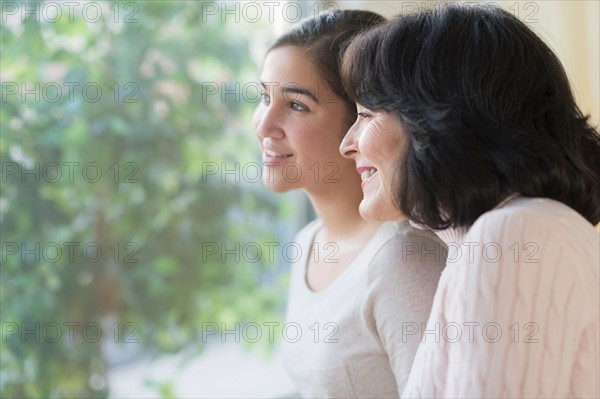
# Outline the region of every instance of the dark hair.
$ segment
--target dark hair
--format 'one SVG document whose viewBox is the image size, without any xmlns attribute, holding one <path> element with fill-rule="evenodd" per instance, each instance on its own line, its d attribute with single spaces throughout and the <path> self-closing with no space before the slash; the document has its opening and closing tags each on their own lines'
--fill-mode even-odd
<svg viewBox="0 0 600 399">
<path fill-rule="evenodd" d="M 508 196 L 516 193 L 529 197 L 547 197 L 561 202 L 574 209 L 594 225 L 600 221 L 600 138 L 596 129 L 577 107 L 562 65 L 550 48 L 521 21 L 497 7 L 450 5 L 417 14 L 401 16 L 357 37 L 346 51 L 341 69 L 345 88 L 354 100 L 368 109 L 387 112 L 398 118 L 409 143 L 405 152 L 399 155 L 394 200 L 399 210 L 416 222 L 437 229 L 472 225 L 481 214 L 492 209 Z"/>
<path fill-rule="evenodd" d="M 336 10 L 323 12 L 316 16 L 302 21 L 295 27 L 283 35 L 270 47 L 269 51 L 284 46 L 296 46 L 304 49 L 333 92 L 345 102 L 354 119 L 356 107 L 354 102 L 345 91 L 341 81 L 340 72 L 341 58 L 350 40 L 359 33 L 380 23 L 385 22 L 385 18 L 373 12 L 356 10 Z"/>
</svg>

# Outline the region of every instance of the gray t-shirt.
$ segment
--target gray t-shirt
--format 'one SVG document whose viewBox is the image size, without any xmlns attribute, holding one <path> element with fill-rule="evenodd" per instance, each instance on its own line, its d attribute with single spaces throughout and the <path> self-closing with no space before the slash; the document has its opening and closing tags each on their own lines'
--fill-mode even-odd
<svg viewBox="0 0 600 399">
<path fill-rule="evenodd" d="M 335 245 L 313 242 L 315 235 L 322 225 L 317 219 L 300 231 L 295 241 L 302 250 L 298 260 L 292 266 L 289 299 L 284 334 L 284 352 L 286 366 L 302 397 L 326 397 L 397 398 L 404 388 L 421 338 L 420 333 L 428 319 L 438 281 L 446 260 L 446 246 L 433 232 L 416 229 L 406 221 L 384 223 L 366 247 L 338 278 L 323 291 L 315 292 L 308 287 L 306 281 L 306 268 L 308 256 L 320 256 L 322 261 L 335 261 Z"/>
</svg>

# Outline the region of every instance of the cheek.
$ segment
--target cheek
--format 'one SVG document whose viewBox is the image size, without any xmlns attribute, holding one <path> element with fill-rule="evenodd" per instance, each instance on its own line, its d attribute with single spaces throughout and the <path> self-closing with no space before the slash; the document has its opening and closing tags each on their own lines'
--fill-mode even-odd
<svg viewBox="0 0 600 399">
<path fill-rule="evenodd" d="M 358 142 L 358 147 L 362 155 L 364 155 L 370 162 L 376 164 L 373 166 L 377 166 L 381 167 L 381 158 L 382 154 L 379 139 L 373 132 L 368 130 L 369 129 L 365 129 L 360 132 L 360 136 Z"/>
<path fill-rule="evenodd" d="M 374 135 L 370 144 L 373 148 L 373 152 L 377 154 L 379 162 L 381 162 L 381 166 L 387 169 L 396 169 L 396 165 L 403 151 L 405 146 L 400 137 L 397 137 L 393 132 L 383 132 Z"/>
</svg>

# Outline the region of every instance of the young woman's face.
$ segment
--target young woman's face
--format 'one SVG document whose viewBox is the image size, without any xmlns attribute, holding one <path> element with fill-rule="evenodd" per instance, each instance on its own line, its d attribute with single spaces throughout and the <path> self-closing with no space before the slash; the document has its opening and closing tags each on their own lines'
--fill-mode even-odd
<svg viewBox="0 0 600 399">
<path fill-rule="evenodd" d="M 312 190 L 335 189 L 335 183 L 341 181 L 347 174 L 357 181 L 354 165 L 351 161 L 342 157 L 339 152 L 339 144 L 350 126 L 352 119 L 344 102 L 332 92 L 301 47 L 285 46 L 272 50 L 267 54 L 261 76 L 262 100 L 254 113 L 253 124 L 262 151 L 263 169 L 263 181 L 266 187 L 275 192 L 284 192 L 292 189 L 301 188 Z"/>
<path fill-rule="evenodd" d="M 407 139 L 398 120 L 388 113 L 370 111 L 357 104 L 358 115 L 357 119 L 344 138 L 340 147 L 340 152 L 344 157 L 355 160 L 357 172 L 361 175 L 363 194 L 363 199 L 360 204 L 359 210 L 362 217 L 368 220 L 401 220 L 405 218 L 393 204 L 393 191 L 392 187 L 395 172 L 398 167 L 397 163 L 400 155 L 406 148 Z"/>
</svg>

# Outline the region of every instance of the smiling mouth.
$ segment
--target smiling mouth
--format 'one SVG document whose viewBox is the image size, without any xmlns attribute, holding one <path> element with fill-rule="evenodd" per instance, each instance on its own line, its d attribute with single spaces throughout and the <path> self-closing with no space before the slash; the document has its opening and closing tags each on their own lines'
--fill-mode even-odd
<svg viewBox="0 0 600 399">
<path fill-rule="evenodd" d="M 292 156 L 294 154 L 280 154 L 270 150 L 266 149 L 265 152 L 265 153 L 268 157 L 277 158 L 287 158 Z"/>
<path fill-rule="evenodd" d="M 372 176 L 377 172 L 377 169 L 373 168 L 369 169 L 362 171 L 360 175 L 361 177 L 361 181 L 363 182 L 370 178 Z"/>
</svg>

